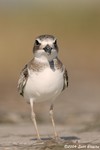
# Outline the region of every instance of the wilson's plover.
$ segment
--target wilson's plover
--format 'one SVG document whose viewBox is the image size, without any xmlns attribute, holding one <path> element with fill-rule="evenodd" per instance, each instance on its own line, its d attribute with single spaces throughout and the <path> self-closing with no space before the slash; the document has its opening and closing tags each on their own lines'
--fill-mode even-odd
<svg viewBox="0 0 100 150">
<path fill-rule="evenodd" d="M 34 55 L 32 60 L 30 61 L 25 66 L 22 70 L 18 83 L 18 90 L 20 94 L 21 95 L 30 103 L 31 107 L 31 112 L 32 120 L 34 124 L 37 135 L 37 137 L 40 141 L 40 135 L 37 126 L 34 110 L 33 106 L 35 102 L 50 101 L 51 101 L 50 111 L 49 111 L 53 127 L 54 131 L 54 136 L 57 137 L 58 135 L 55 128 L 55 124 L 53 116 L 53 101 L 57 98 L 59 94 L 61 94 L 63 90 L 67 87 L 68 87 L 68 76 L 67 71 L 65 68 L 65 67 L 59 59 L 58 56 L 58 49 L 57 40 L 54 36 L 50 35 L 42 35 L 38 37 L 37 37 L 35 41 L 33 49 L 33 53 Z"/>
</svg>

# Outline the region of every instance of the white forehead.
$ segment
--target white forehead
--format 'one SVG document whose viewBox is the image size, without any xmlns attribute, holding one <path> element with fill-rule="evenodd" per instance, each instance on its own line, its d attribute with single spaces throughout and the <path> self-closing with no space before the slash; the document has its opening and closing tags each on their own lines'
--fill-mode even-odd
<svg viewBox="0 0 100 150">
<path fill-rule="evenodd" d="M 39 39 L 38 40 L 41 44 L 42 45 L 48 45 L 46 44 L 52 45 L 54 43 L 55 39 L 48 38 L 46 39 L 41 39 L 43 40 Z"/>
</svg>

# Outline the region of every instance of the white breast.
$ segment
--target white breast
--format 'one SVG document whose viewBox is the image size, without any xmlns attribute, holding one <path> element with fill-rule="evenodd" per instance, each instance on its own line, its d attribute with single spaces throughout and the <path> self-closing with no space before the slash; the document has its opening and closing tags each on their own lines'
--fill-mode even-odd
<svg viewBox="0 0 100 150">
<path fill-rule="evenodd" d="M 33 98 L 33 100 L 37 102 L 41 101 L 50 100 L 50 99 L 52 100 L 56 98 L 61 92 L 63 88 L 64 79 L 63 78 L 63 72 L 62 72 L 59 70 L 54 71 L 49 68 L 45 68 L 47 69 L 44 69 L 44 71 L 38 72 L 33 72 L 33 70 L 29 70 L 29 77 L 26 84 L 24 91 L 24 97 L 28 99 Z"/>
</svg>

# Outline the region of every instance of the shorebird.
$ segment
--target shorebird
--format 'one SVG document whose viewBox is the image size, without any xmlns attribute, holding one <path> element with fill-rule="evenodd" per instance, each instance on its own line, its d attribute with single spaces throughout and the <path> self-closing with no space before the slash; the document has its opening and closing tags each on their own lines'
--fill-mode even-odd
<svg viewBox="0 0 100 150">
<path fill-rule="evenodd" d="M 18 90 L 20 94 L 21 95 L 30 103 L 31 109 L 31 113 L 32 121 L 33 121 L 37 136 L 37 139 L 41 140 L 40 135 L 38 129 L 35 115 L 34 108 L 33 106 L 35 102 L 50 101 L 51 103 L 50 109 L 49 112 L 53 127 L 55 139 L 56 137 L 57 139 L 58 135 L 56 131 L 55 124 L 53 116 L 53 102 L 62 92 L 67 86 L 68 88 L 68 76 L 67 71 L 65 67 L 58 57 L 58 49 L 57 40 L 54 36 L 50 35 L 39 35 L 35 40 L 35 42 L 33 48 L 33 53 L 34 55 L 32 60 L 28 62 L 22 70 L 18 81 Z"/>
</svg>

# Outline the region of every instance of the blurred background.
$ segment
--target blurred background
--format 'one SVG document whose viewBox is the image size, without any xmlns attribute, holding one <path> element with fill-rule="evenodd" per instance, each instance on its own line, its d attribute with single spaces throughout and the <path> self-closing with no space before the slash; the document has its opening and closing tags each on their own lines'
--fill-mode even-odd
<svg viewBox="0 0 100 150">
<path fill-rule="evenodd" d="M 58 0 L 49 0 L 51 1 L 43 0 L 5 0 L 0 0 L 0 123 L 10 123 L 31 122 L 30 111 L 30 107 L 20 95 L 17 91 L 17 83 L 19 76 L 20 72 L 23 67 L 33 56 L 32 51 L 34 40 L 38 35 L 45 34 L 51 34 L 57 37 L 60 51 L 59 52 L 59 56 L 62 61 L 65 65 L 68 71 L 69 79 L 69 88 L 65 90 L 59 98 L 55 102 L 55 118 L 57 123 L 61 124 L 72 125 L 85 123 L 91 125 L 96 123 L 99 128 L 100 122 L 100 0 L 86 0 L 82 1 L 78 0 L 63 0 L 58 2 Z M 36 115 L 38 119 L 41 123 L 51 123 L 49 117 L 49 106 L 50 106 L 48 102 L 41 103 L 35 104 L 35 109 Z"/>
</svg>

